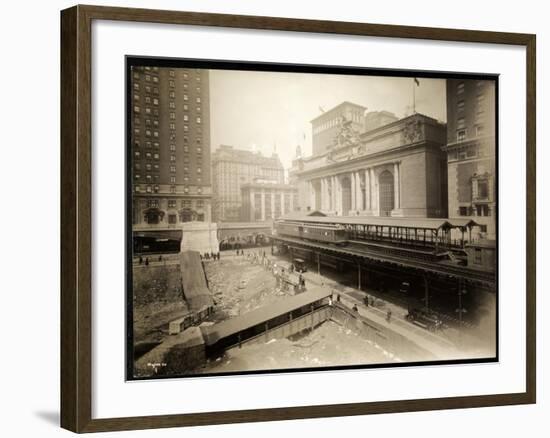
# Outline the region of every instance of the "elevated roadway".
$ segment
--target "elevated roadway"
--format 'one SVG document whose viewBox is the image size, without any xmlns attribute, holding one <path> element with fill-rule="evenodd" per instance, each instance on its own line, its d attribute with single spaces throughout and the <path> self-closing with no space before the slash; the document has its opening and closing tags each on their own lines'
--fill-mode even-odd
<svg viewBox="0 0 550 438">
<path fill-rule="evenodd" d="M 495 273 L 493 272 L 455 264 L 451 261 L 428 261 L 418 258 L 394 255 L 385 253 L 371 248 L 358 242 L 353 242 L 344 246 L 319 242 L 315 242 L 286 236 L 273 236 L 273 240 L 294 248 L 310 250 L 320 254 L 338 255 L 344 260 L 352 262 L 366 261 L 372 263 L 379 263 L 398 266 L 419 271 L 463 280 L 484 285 L 493 288 L 496 286 L 496 280 Z"/>
</svg>

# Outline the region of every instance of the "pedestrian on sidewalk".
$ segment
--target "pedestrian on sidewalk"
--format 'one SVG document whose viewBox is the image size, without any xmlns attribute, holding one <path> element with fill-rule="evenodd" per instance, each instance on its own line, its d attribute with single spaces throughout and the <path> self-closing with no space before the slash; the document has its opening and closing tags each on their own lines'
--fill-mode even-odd
<svg viewBox="0 0 550 438">
<path fill-rule="evenodd" d="M 388 310 L 386 315 L 386 319 L 388 323 L 391 323 L 391 318 L 392 314 L 391 310 Z"/>
</svg>

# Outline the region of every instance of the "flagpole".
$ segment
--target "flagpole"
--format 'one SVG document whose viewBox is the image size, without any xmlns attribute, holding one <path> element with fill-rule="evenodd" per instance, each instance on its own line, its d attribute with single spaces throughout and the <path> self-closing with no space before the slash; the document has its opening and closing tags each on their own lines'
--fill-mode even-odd
<svg viewBox="0 0 550 438">
<path fill-rule="evenodd" d="M 415 97 L 415 89 L 416 87 L 415 78 L 413 78 L 412 86 L 413 88 L 413 114 L 416 114 Z"/>
</svg>

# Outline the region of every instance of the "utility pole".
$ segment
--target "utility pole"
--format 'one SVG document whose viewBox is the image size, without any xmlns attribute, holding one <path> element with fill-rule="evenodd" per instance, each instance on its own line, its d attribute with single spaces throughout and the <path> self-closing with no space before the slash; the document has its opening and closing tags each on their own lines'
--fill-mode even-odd
<svg viewBox="0 0 550 438">
<path fill-rule="evenodd" d="M 463 308 L 462 297 L 467 294 L 467 291 L 464 284 L 464 280 L 463 278 L 459 278 L 458 289 L 458 307 L 456 310 L 457 314 L 458 312 L 460 327 L 462 327 L 463 321 L 463 314 L 468 312 L 467 311 L 467 310 Z"/>
<path fill-rule="evenodd" d="M 415 93 L 416 87 L 420 85 L 418 78 L 414 77 L 412 87 L 413 85 L 413 114 L 416 114 L 416 91 Z"/>
<path fill-rule="evenodd" d="M 321 275 L 320 257 L 320 253 L 316 253 L 317 257 L 317 271 L 318 275 Z"/>
<path fill-rule="evenodd" d="M 458 341 L 459 345 L 463 344 L 462 343 L 462 336 L 463 314 L 467 312 L 467 310 L 463 308 L 462 298 L 467 292 L 464 285 L 464 279 L 459 277 L 458 288 L 458 308 L 455 310 L 458 314 L 459 318 Z"/>
<path fill-rule="evenodd" d="M 426 310 L 429 310 L 429 287 L 427 275 L 425 273 L 424 278 L 425 295 L 424 302 Z"/>
</svg>

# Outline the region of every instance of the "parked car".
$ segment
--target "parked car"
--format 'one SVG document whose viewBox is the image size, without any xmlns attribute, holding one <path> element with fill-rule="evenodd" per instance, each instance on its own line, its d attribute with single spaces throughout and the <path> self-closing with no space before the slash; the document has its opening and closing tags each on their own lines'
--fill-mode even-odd
<svg viewBox="0 0 550 438">
<path fill-rule="evenodd" d="M 292 263 L 296 272 L 302 273 L 307 272 L 307 269 L 306 264 L 304 260 L 300 258 L 294 258 Z"/>
<path fill-rule="evenodd" d="M 414 309 L 409 309 L 406 319 L 414 324 L 431 331 L 434 331 L 441 328 L 443 323 L 437 314 L 426 309 L 412 308 Z"/>
</svg>

